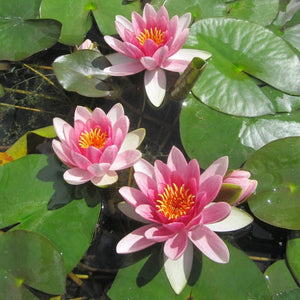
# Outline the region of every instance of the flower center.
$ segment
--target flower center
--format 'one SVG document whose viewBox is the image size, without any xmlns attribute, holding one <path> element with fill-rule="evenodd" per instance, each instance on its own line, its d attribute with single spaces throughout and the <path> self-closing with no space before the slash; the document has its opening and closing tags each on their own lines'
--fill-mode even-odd
<svg viewBox="0 0 300 300">
<path fill-rule="evenodd" d="M 81 132 L 78 143 L 81 148 L 88 148 L 91 146 L 93 146 L 99 149 L 104 147 L 107 140 L 107 133 L 105 132 L 101 132 L 101 129 L 99 128 L 94 128 L 89 131 L 85 130 Z"/>
<path fill-rule="evenodd" d="M 189 189 L 184 188 L 184 183 L 179 189 L 175 183 L 171 186 L 167 185 L 164 189 L 164 193 L 157 195 L 161 198 L 157 200 L 157 204 L 156 206 L 161 213 L 170 220 L 174 220 L 188 213 L 193 205 L 195 196 L 189 192 Z"/>
<path fill-rule="evenodd" d="M 148 29 L 144 29 L 144 31 L 142 32 L 136 37 L 139 42 L 139 43 L 142 47 L 143 45 L 147 39 L 149 39 L 153 40 L 156 44 L 158 46 L 164 42 L 164 31 L 163 33 L 160 29 L 158 30 L 156 26 L 153 30 L 153 28 Z"/>
</svg>

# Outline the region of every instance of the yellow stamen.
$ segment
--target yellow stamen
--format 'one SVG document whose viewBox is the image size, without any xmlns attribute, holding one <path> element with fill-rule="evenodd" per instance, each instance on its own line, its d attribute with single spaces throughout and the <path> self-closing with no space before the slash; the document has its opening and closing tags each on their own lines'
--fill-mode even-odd
<svg viewBox="0 0 300 300">
<path fill-rule="evenodd" d="M 153 28 L 148 29 L 144 29 L 144 31 L 142 32 L 136 37 L 139 42 L 139 43 L 142 47 L 143 45 L 147 39 L 149 39 L 153 40 L 156 44 L 158 46 L 164 42 L 164 31 L 163 33 L 160 29 L 158 30 L 156 26 L 153 30 Z"/>
<path fill-rule="evenodd" d="M 158 204 L 156 206 L 161 213 L 170 220 L 174 220 L 182 216 L 187 214 L 193 206 L 194 202 L 195 195 L 191 194 L 188 189 L 185 189 L 184 184 L 179 188 L 177 186 L 174 182 L 172 186 L 167 185 L 164 189 L 164 193 L 159 194 L 160 199 L 156 200 Z"/>
<path fill-rule="evenodd" d="M 85 149 L 91 146 L 93 146 L 99 149 L 104 147 L 107 140 L 107 134 L 106 132 L 102 132 L 100 128 L 93 128 L 95 129 L 91 129 L 89 132 L 86 130 L 84 130 L 80 135 L 78 143 L 81 148 L 85 148 Z"/>
</svg>

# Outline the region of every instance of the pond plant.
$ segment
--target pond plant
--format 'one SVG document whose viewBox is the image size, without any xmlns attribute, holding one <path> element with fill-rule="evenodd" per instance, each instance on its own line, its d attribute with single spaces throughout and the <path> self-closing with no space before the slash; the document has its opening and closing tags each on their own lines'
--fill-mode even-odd
<svg viewBox="0 0 300 300">
<path fill-rule="evenodd" d="M 86 0 L 0 0 L 0 115 L 1 119 L 0 186 L 0 299 L 187 299 L 300 299 L 300 294 L 300 51 L 300 2 L 296 0 L 194 0 L 190 1 Z"/>
</svg>

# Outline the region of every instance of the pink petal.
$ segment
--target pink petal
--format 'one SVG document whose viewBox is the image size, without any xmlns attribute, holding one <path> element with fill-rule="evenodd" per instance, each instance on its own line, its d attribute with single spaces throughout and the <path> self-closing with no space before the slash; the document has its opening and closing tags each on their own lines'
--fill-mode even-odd
<svg viewBox="0 0 300 300">
<path fill-rule="evenodd" d="M 167 29 L 168 24 L 169 20 L 169 17 L 167 9 L 166 10 L 165 6 L 161 6 L 158 11 L 157 13 L 156 20 L 157 24 L 157 28 L 163 30 L 161 31 L 166 31 Z"/>
<path fill-rule="evenodd" d="M 98 148 L 91 146 L 87 148 L 85 154 L 87 158 L 92 164 L 97 163 L 99 163 L 102 153 L 103 152 L 98 149 Z"/>
<path fill-rule="evenodd" d="M 137 214 L 138 214 L 145 219 L 152 222 L 156 223 L 160 223 L 160 219 L 158 216 L 157 211 L 152 205 L 146 204 L 140 204 L 142 205 L 138 205 L 135 210 Z"/>
<path fill-rule="evenodd" d="M 88 166 L 87 170 L 96 177 L 101 177 L 109 170 L 110 166 L 110 164 L 106 163 L 102 163 L 100 164 L 93 164 L 89 166 Z"/>
<path fill-rule="evenodd" d="M 108 117 L 110 121 L 112 126 L 117 122 L 117 120 L 123 116 L 124 116 L 124 110 L 123 106 L 119 103 L 117 103 L 111 108 L 107 114 L 107 118 Z"/>
<path fill-rule="evenodd" d="M 114 145 L 112 145 L 108 147 L 103 151 L 100 161 L 100 163 L 107 163 L 112 164 L 114 161 L 118 153 L 118 148 Z"/>
<path fill-rule="evenodd" d="M 75 165 L 81 169 L 87 169 L 87 168 L 91 163 L 85 156 L 80 153 L 73 151 L 71 151 L 71 157 L 75 164 Z"/>
<path fill-rule="evenodd" d="M 69 124 L 60 118 L 56 117 L 53 120 L 53 125 L 56 133 L 61 142 L 66 142 L 65 136 L 64 133 L 64 126 L 73 128 L 69 125 Z"/>
<path fill-rule="evenodd" d="M 228 203 L 222 202 L 218 202 L 216 203 L 212 203 L 204 208 L 202 212 L 203 217 L 202 220 L 203 224 L 208 224 L 218 222 L 226 218 L 231 212 L 231 207 Z"/>
<path fill-rule="evenodd" d="M 161 161 L 160 160 L 156 160 L 154 164 L 154 169 L 156 181 L 158 184 L 167 185 L 167 184 L 170 185 L 172 184 L 171 179 L 171 172 L 169 167 Z"/>
<path fill-rule="evenodd" d="M 161 64 L 161 68 L 162 68 L 169 71 L 174 72 L 182 72 L 186 69 L 189 64 L 191 60 L 177 60 L 169 58 L 168 58 Z"/>
<path fill-rule="evenodd" d="M 117 52 L 118 52 L 124 55 L 125 56 L 129 56 L 128 54 L 126 45 L 121 41 L 113 37 L 109 36 L 104 36 L 104 39 L 107 44 Z"/>
<path fill-rule="evenodd" d="M 126 76 L 135 74 L 140 72 L 144 70 L 145 69 L 143 65 L 139 62 L 141 61 L 133 61 L 126 63 L 112 66 L 110 67 L 105 68 L 103 71 L 109 75 L 114 76 Z"/>
<path fill-rule="evenodd" d="M 179 16 L 178 25 L 178 32 L 182 31 L 189 26 L 189 25 L 191 21 L 191 13 L 187 13 L 185 14 L 180 17 Z"/>
<path fill-rule="evenodd" d="M 113 143 L 120 149 L 121 146 L 128 132 L 129 128 L 129 120 L 127 116 L 123 116 L 119 118 L 113 126 L 112 131 Z"/>
<path fill-rule="evenodd" d="M 146 225 L 139 228 L 127 235 L 122 239 L 121 239 L 117 245 L 116 250 L 117 253 L 126 254 L 138 251 L 146 248 L 156 243 L 155 242 L 144 237 L 145 230 L 146 231 L 153 226 L 152 224 L 150 225 Z"/>
<path fill-rule="evenodd" d="M 198 188 L 198 186 L 200 178 L 200 169 L 198 161 L 195 159 L 191 159 L 193 160 L 190 160 L 185 169 L 182 177 L 187 181 L 185 182 L 189 182 L 189 179 L 191 179 L 195 180 L 195 184 L 196 184 Z M 197 191 L 191 191 L 193 193 Z"/>
<path fill-rule="evenodd" d="M 124 42 L 125 40 L 125 35 L 124 33 L 125 29 L 132 31 L 133 31 L 133 27 L 130 21 L 126 18 L 120 15 L 117 15 L 115 19 L 115 26 L 117 31 L 119 35 L 122 39 Z"/>
<path fill-rule="evenodd" d="M 229 157 L 225 156 L 218 159 L 214 162 L 202 173 L 200 177 L 201 183 L 211 176 L 216 175 L 221 175 L 223 178 L 228 168 L 228 158 Z"/>
<path fill-rule="evenodd" d="M 173 56 L 168 57 L 172 60 L 179 60 L 188 61 L 190 62 L 194 57 L 198 57 L 204 60 L 206 60 L 210 58 L 212 56 L 211 53 L 202 50 L 194 49 L 181 49 L 172 55 Z"/>
<path fill-rule="evenodd" d="M 174 41 L 173 39 L 172 45 L 168 46 L 170 47 L 169 57 L 170 56 L 178 52 L 182 47 L 186 41 L 187 38 L 189 34 L 189 30 L 187 29 L 186 29 L 181 32 L 181 33 L 176 35 Z M 193 57 L 189 59 L 191 61 Z"/>
<path fill-rule="evenodd" d="M 157 14 L 153 6 L 148 3 L 146 3 L 143 10 L 143 19 L 144 19 L 146 23 L 146 27 L 148 28 L 155 27 L 156 24 L 155 23 Z"/>
<path fill-rule="evenodd" d="M 134 172 L 134 176 L 136 183 L 141 191 L 143 193 L 149 197 L 150 196 L 151 198 L 151 195 L 149 194 L 155 193 L 157 190 L 157 185 L 155 181 L 154 180 L 143 173 Z"/>
<path fill-rule="evenodd" d="M 216 197 L 220 190 L 222 185 L 222 177 L 218 175 L 214 175 L 216 176 L 212 176 L 205 180 L 205 182 L 200 185 L 199 193 L 204 193 L 204 195 L 202 197 L 201 202 L 201 206 L 198 208 L 201 210 L 207 205 L 213 201 Z"/>
<path fill-rule="evenodd" d="M 89 119 L 90 119 L 92 114 L 91 112 L 88 108 L 81 106 L 77 106 L 75 110 L 74 117 L 74 121 L 80 120 L 81 121 L 84 123 Z"/>
<path fill-rule="evenodd" d="M 189 232 L 188 235 L 190 239 L 195 245 L 202 252 L 210 259 L 218 263 L 228 263 L 229 259 L 229 253 L 228 249 L 226 245 L 219 236 L 208 228 L 204 226 L 199 225 Z"/>
<path fill-rule="evenodd" d="M 128 168 L 132 166 L 141 158 L 141 154 L 140 151 L 136 150 L 127 150 L 123 152 L 118 154 L 110 168 L 112 170 L 120 170 Z"/>
<path fill-rule="evenodd" d="M 146 24 L 144 20 L 139 14 L 134 11 L 133 11 L 131 16 L 132 22 L 133 27 L 135 35 L 137 36 L 141 33 L 139 32 L 143 32 L 146 27 Z"/>
<path fill-rule="evenodd" d="M 114 183 L 118 180 L 118 176 L 116 172 L 114 171 L 110 171 L 109 169 L 109 171 L 105 173 L 106 174 L 101 177 L 96 177 L 92 178 L 91 182 L 95 185 L 99 187 L 110 185 Z"/>
<path fill-rule="evenodd" d="M 61 161 L 65 164 L 69 166 L 74 166 L 73 160 L 70 159 L 70 150 L 66 147 L 62 145 L 62 143 L 57 140 L 53 139 L 55 140 L 52 140 L 52 147 L 55 153 Z"/>
<path fill-rule="evenodd" d="M 182 255 L 185 250 L 187 246 L 188 238 L 186 231 L 183 230 L 179 232 L 175 236 L 167 240 L 164 245 L 164 254 L 169 258 L 173 260 L 177 260 Z"/>
<path fill-rule="evenodd" d="M 157 68 L 157 69 L 150 71 L 146 70 L 144 77 L 144 80 L 146 92 L 148 97 L 150 101 L 154 106 L 159 107 L 162 103 L 164 99 L 166 91 L 166 76 L 164 70 Z"/>
<path fill-rule="evenodd" d="M 66 171 L 65 172 L 63 176 L 65 181 L 73 185 L 77 185 L 85 183 L 89 181 L 93 178 L 93 175 L 89 172 L 87 170 L 83 170 L 79 168 L 72 168 Z"/>
<path fill-rule="evenodd" d="M 98 107 L 97 108 L 96 107 L 92 113 L 92 119 L 104 129 L 105 128 L 107 128 L 111 126 L 111 123 L 109 119 L 104 111 Z"/>
<path fill-rule="evenodd" d="M 153 180 L 155 180 L 154 169 L 154 167 L 147 161 L 143 159 L 140 159 L 134 166 L 134 168 L 135 172 L 139 173 L 143 173 L 149 177 Z"/>
<path fill-rule="evenodd" d="M 180 150 L 176 147 L 174 145 L 171 149 L 171 150 L 168 157 L 167 164 L 171 171 L 177 171 L 181 174 L 184 174 L 187 166 L 187 162 L 184 156 Z"/>
<path fill-rule="evenodd" d="M 140 190 L 133 188 L 125 186 L 124 186 L 119 189 L 119 192 L 121 195 L 131 206 L 136 207 L 139 205 L 143 204 L 147 204 L 149 203 L 147 198 Z"/>
<path fill-rule="evenodd" d="M 128 217 L 136 221 L 143 223 L 149 223 L 149 221 L 143 218 L 135 212 L 134 207 L 133 207 L 129 204 L 127 202 L 123 201 L 123 202 L 118 203 L 118 209 L 124 214 Z"/>
<path fill-rule="evenodd" d="M 150 240 L 152 240 L 156 242 L 163 242 L 172 237 L 173 235 L 174 237 L 174 232 L 173 232 L 162 226 L 157 226 L 159 227 L 152 227 L 148 229 L 145 233 L 145 237 Z"/>
<path fill-rule="evenodd" d="M 167 58 L 169 54 L 169 51 L 167 46 L 162 46 L 164 47 L 160 47 L 153 55 L 153 57 L 156 61 L 158 66 L 160 66 Z"/>
<path fill-rule="evenodd" d="M 150 71 L 155 69 L 158 65 L 157 66 L 157 62 L 154 58 L 147 56 L 145 56 L 140 59 L 141 64 L 143 65 L 145 69 Z"/>
<path fill-rule="evenodd" d="M 158 46 L 152 39 L 148 38 L 149 39 L 146 39 L 142 47 L 144 54 L 144 55 L 149 56 L 151 57 L 155 52 L 158 48 Z"/>
</svg>

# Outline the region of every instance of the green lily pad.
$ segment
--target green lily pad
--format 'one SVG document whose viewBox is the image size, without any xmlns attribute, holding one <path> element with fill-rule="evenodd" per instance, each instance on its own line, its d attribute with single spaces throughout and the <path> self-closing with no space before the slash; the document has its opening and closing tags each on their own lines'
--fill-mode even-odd
<svg viewBox="0 0 300 300">
<path fill-rule="evenodd" d="M 4 96 L 4 91 L 2 86 L 0 83 L 0 97 Z"/>
<path fill-rule="evenodd" d="M 293 274 L 295 279 L 297 280 L 298 284 L 300 284 L 300 263 L 299 259 L 300 255 L 300 231 L 295 231 L 297 232 L 292 232 L 290 237 L 287 243 L 286 252 L 286 253 L 288 264 Z"/>
<path fill-rule="evenodd" d="M 84 38 L 90 27 L 91 22 L 90 17 L 90 13 L 92 12 L 102 34 L 116 34 L 116 30 L 114 24 L 115 16 L 119 14 L 129 18 L 132 11 L 135 10 L 140 11 L 140 5 L 138 1 L 126 4 L 120 0 L 112 0 L 108 1 L 102 0 L 75 0 L 77 1 L 69 0 L 60 1 L 54 0 L 43 0 L 41 4 L 41 18 L 49 18 L 57 20 L 62 23 L 62 29 L 59 41 L 62 43 L 72 45 L 78 45 L 82 43 Z"/>
<path fill-rule="evenodd" d="M 254 215 L 263 221 L 272 225 L 279 227 L 296 230 L 300 230 L 300 221 L 299 217 L 300 211 L 300 137 L 291 137 L 272 142 L 266 145 L 252 155 L 245 164 L 245 169 L 251 172 L 253 178 L 258 181 L 258 187 L 255 195 L 248 199 L 248 203 L 251 210 Z"/>
<path fill-rule="evenodd" d="M 194 97 L 189 96 L 183 105 L 180 117 L 180 134 L 183 145 L 189 157 L 196 158 L 199 162 L 201 167 L 206 168 L 215 160 L 224 155 L 229 156 L 229 164 L 231 169 L 237 169 L 246 161 L 250 154 L 272 141 L 289 136 L 295 136 L 300 135 L 300 111 L 296 111 L 288 113 L 277 114 L 273 116 L 264 116 L 253 118 L 237 117 L 221 113 L 198 101 Z"/>
<path fill-rule="evenodd" d="M 297 24 L 284 30 L 282 37 L 287 41 L 295 48 L 300 52 L 300 24 Z"/>
<path fill-rule="evenodd" d="M 281 28 L 289 26 L 292 26 L 298 23 L 299 23 L 300 13 L 300 9 L 299 11 L 300 6 L 297 0 L 285 1 L 280 0 L 279 4 L 279 8 L 277 16 L 272 23 L 272 26 L 276 26 L 277 28 Z"/>
<path fill-rule="evenodd" d="M 37 232 L 49 238 L 56 246 L 63 255 L 67 272 L 71 271 L 82 257 L 90 244 L 99 215 L 99 205 L 87 203 L 86 202 L 93 200 L 89 196 L 85 197 L 85 202 L 81 197 L 75 195 L 75 191 L 69 191 L 69 197 L 73 197 L 74 200 L 57 210 L 48 210 L 48 206 L 50 199 L 54 197 L 59 198 L 64 195 L 65 191 L 61 184 L 63 181 L 60 163 L 49 156 L 49 162 L 46 155 L 28 155 L 24 157 L 0 167 L 0 175 L 1 181 L 0 192 L 1 196 L 0 201 L 1 208 L 0 229 L 17 223 L 21 223 L 13 229 L 22 229 Z M 94 195 L 99 195 L 95 191 Z M 101 201 L 100 196 L 97 201 Z"/>
<path fill-rule="evenodd" d="M 283 292 L 279 294 L 273 295 L 272 300 L 298 300 L 300 297 L 300 288 L 299 288 L 285 292 Z"/>
<path fill-rule="evenodd" d="M 276 16 L 278 12 L 279 4 L 279 0 L 240 0 L 236 1 L 226 1 L 226 6 L 228 14 L 228 17 L 247 20 L 264 26 L 270 24 Z"/>
<path fill-rule="evenodd" d="M 193 48 L 202 49 L 212 53 L 212 57 L 207 64 L 207 68 L 193 88 L 195 95 L 205 103 L 213 108 L 229 114 L 241 116 L 247 116 L 251 117 L 275 113 L 275 109 L 271 101 L 266 97 L 252 77 L 254 77 L 286 93 L 296 95 L 300 94 L 299 80 L 300 76 L 300 62 L 298 57 L 285 41 L 269 30 L 259 25 L 242 20 L 238 20 L 226 18 L 208 18 L 194 23 L 191 28 L 189 36 L 185 45 L 188 48 Z"/>
<path fill-rule="evenodd" d="M 121 15 L 131 21 L 131 15 L 132 11 L 136 11 L 137 13 L 141 14 L 141 6 L 139 1 L 132 1 L 112 0 L 108 1 L 104 0 L 98 0 L 93 2 L 96 4 L 97 8 L 93 10 L 93 14 L 100 30 L 103 35 L 112 35 L 117 33 L 115 27 L 115 23 L 114 23 L 116 15 Z"/>
<path fill-rule="evenodd" d="M 33 54 L 50 47 L 56 43 L 59 37 L 61 28 L 61 24 L 55 20 L 46 20 L 36 19 L 38 16 L 40 0 L 26 1 L 22 1 L 14 0 L 10 1 L 0 0 L 0 38 L 1 42 L 0 55 L 0 60 L 10 60 L 12 61 L 21 60 L 32 55 Z"/>
<path fill-rule="evenodd" d="M 115 92 L 110 90 L 111 88 L 108 83 L 103 82 L 108 76 L 102 71 L 105 67 L 110 65 L 106 58 L 96 51 L 90 50 L 81 50 L 73 53 L 56 58 L 53 64 L 54 71 L 60 84 L 68 91 L 74 91 L 84 96 L 93 97 L 105 97 L 112 96 Z"/>
<path fill-rule="evenodd" d="M 267 269 L 264 274 L 267 280 L 271 293 L 274 295 L 291 290 L 298 288 L 298 287 L 286 264 L 285 260 L 278 260 L 269 267 Z"/>
<path fill-rule="evenodd" d="M 108 294 L 111 299 L 124 299 L 133 300 L 142 299 L 146 300 L 157 299 L 179 299 L 183 300 L 190 299 L 205 299 L 209 300 L 234 299 L 269 299 L 270 297 L 266 282 L 263 275 L 252 261 L 241 251 L 227 243 L 230 253 L 230 262 L 227 264 L 219 264 L 212 261 L 202 255 L 202 264 L 195 255 L 191 278 L 189 282 L 192 286 L 187 285 L 181 293 L 177 295 L 172 291 L 164 271 L 160 264 L 160 255 L 153 254 L 128 267 L 120 269 Z"/>
<path fill-rule="evenodd" d="M 179 17 L 185 13 L 190 12 L 194 20 L 198 20 L 211 17 L 223 16 L 226 15 L 226 6 L 223 0 L 212 0 L 208 1 L 204 0 L 191 0 L 187 1 L 165 0 L 155 0 L 151 2 L 151 6 L 152 4 L 157 11 L 163 4 L 166 7 L 170 16 L 178 15 Z"/>
<path fill-rule="evenodd" d="M 48 239 L 41 235 L 33 232 L 17 230 L 0 235 L 0 250 L 2 254 L 0 258 L 0 287 L 1 285 L 0 294 L 1 299 L 13 299 L 10 297 L 19 295 L 23 297 L 17 299 L 38 299 L 28 291 L 26 286 L 51 294 L 62 294 L 65 290 L 65 270 L 62 257 L 58 250 Z"/>
</svg>

